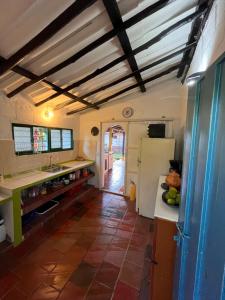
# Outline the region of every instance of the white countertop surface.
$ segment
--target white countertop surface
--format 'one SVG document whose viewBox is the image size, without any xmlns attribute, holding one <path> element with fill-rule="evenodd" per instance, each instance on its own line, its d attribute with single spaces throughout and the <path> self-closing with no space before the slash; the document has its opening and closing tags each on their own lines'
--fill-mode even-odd
<svg viewBox="0 0 225 300">
<path fill-rule="evenodd" d="M 2 193 L 1 191 L 0 194 L 0 203 L 4 201 L 5 201 L 5 200 L 10 198 L 10 196 Z"/>
<path fill-rule="evenodd" d="M 178 222 L 179 208 L 170 206 L 163 202 L 162 197 L 162 195 L 165 190 L 161 188 L 161 185 L 164 181 L 165 183 L 166 176 L 160 176 L 159 181 L 156 199 L 156 204 L 155 208 L 154 217 L 158 217 L 159 218 L 168 220 L 174 222 Z"/>
<path fill-rule="evenodd" d="M 81 168 L 89 166 L 94 164 L 94 162 L 92 161 L 69 161 L 71 162 L 62 163 L 61 165 L 69 167 L 69 169 L 56 172 L 52 173 L 53 172 L 47 172 L 39 170 L 35 170 L 7 179 L 5 179 L 3 183 L 0 183 L 0 187 L 4 188 L 8 190 L 13 190 L 37 183 L 42 181 L 51 180 L 51 178 L 53 178 L 58 175 L 69 173 L 69 172 L 77 170 Z"/>
</svg>

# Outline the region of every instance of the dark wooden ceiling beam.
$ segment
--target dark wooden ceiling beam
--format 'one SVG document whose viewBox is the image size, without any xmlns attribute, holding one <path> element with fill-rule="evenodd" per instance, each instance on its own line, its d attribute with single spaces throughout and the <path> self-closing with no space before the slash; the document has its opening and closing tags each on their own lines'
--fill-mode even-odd
<svg viewBox="0 0 225 300">
<path fill-rule="evenodd" d="M 182 26 L 192 21 L 200 15 L 204 13 L 204 10 L 201 9 L 196 12 L 177 22 L 169 27 L 153 38 L 144 44 L 133 50 L 131 54 L 135 55 L 147 49 L 153 45 L 161 41 L 166 36 Z M 102 67 L 94 71 L 83 78 L 75 82 L 63 89 L 64 91 L 68 91 L 73 89 L 85 83 L 101 74 L 115 66 L 123 61 L 128 58 L 129 55 L 125 54 L 121 56 Z M 57 93 L 47 98 L 42 100 L 42 104 L 54 99 L 54 98 L 59 96 L 62 93 Z M 10 93 L 13 93 L 17 90 L 14 90 L 14 91 Z M 10 94 L 7 95 L 10 96 Z"/>
<path fill-rule="evenodd" d="M 46 27 L 26 44 L 21 48 L 17 51 L 3 63 L 0 64 L 0 76 L 9 70 L 28 54 L 35 49 L 43 44 L 53 36 L 67 24 L 73 19 L 82 13 L 86 9 L 96 2 L 98 0 L 77 0 L 71 5 L 62 13 Z"/>
<path fill-rule="evenodd" d="M 97 105 L 92 104 L 88 102 L 83 99 L 80 99 L 76 96 L 71 93 L 68 92 L 64 92 L 62 88 L 61 88 L 49 81 L 45 79 L 42 82 L 50 86 L 52 89 L 61 94 L 63 94 L 67 96 L 75 101 L 79 101 L 80 103 L 84 104 L 89 107 L 92 107 L 98 109 Z M 38 76 L 26 69 L 17 65 L 12 68 L 12 71 L 20 75 L 30 79 L 34 79 Z M 0 63 L 2 63 L 5 61 L 7 61 L 2 57 L 0 55 Z"/>
<path fill-rule="evenodd" d="M 137 83 L 133 85 L 132 85 L 117 92 L 95 103 L 98 105 L 101 105 L 106 103 L 113 99 L 114 98 L 119 96 L 125 93 L 138 87 L 139 87 L 139 84 Z M 178 64 L 171 67 L 166 70 L 159 73 L 145 80 L 143 80 L 143 83 L 146 84 L 151 82 L 162 77 L 175 71 L 179 68 L 180 64 Z M 83 109 L 74 110 L 67 112 L 67 115 L 71 115 L 76 113 L 81 112 L 89 108 L 81 108 Z"/>
<path fill-rule="evenodd" d="M 150 64 L 143 67 L 138 70 L 139 72 L 143 72 L 150 69 L 167 61 L 177 56 L 194 47 L 195 47 L 196 43 L 196 42 L 193 43 L 183 48 L 170 54 Z M 137 71 L 135 71 L 116 80 L 87 93 L 78 98 L 85 99 L 95 94 L 108 89 L 132 77 Z M 55 108 L 57 109 L 61 109 L 65 107 L 74 103 L 76 101 L 71 100 L 70 101 L 66 101 L 65 103 L 60 104 Z M 41 101 L 37 103 L 36 106 L 40 106 L 41 104 L 45 104 Z"/>
<path fill-rule="evenodd" d="M 40 81 L 56 72 L 57 72 L 71 64 L 75 62 L 82 57 L 108 41 L 115 36 L 120 32 L 125 30 L 129 28 L 142 20 L 147 17 L 155 13 L 170 3 L 171 3 L 177 0 L 160 0 L 146 8 L 142 11 L 124 22 L 122 26 L 117 30 L 113 29 L 101 37 L 85 47 L 63 62 L 54 67 L 40 75 L 37 78 L 23 84 L 7 95 L 10 98 L 17 94 L 26 88 Z"/>
<path fill-rule="evenodd" d="M 191 43 L 196 42 L 196 46 L 194 48 L 187 50 L 184 54 L 181 62 L 181 66 L 178 71 L 177 76 L 177 78 L 182 78 L 182 83 L 184 83 L 186 77 L 190 67 L 198 42 L 200 38 L 206 22 L 207 20 L 213 4 L 214 0 L 199 0 L 198 3 L 198 9 L 203 9 L 205 10 L 205 14 L 196 18 L 195 22 L 193 23 L 192 27 L 187 44 Z"/>
<path fill-rule="evenodd" d="M 138 66 L 134 55 L 130 55 L 128 54 L 132 53 L 132 48 L 127 34 L 125 30 L 118 33 L 117 36 L 120 42 L 122 48 L 124 52 L 124 54 L 128 55 L 127 61 L 128 61 L 131 71 L 134 72 L 134 76 L 136 80 L 139 85 L 141 92 L 145 92 L 147 90 L 146 89 L 143 83 L 143 80 L 140 73 L 138 69 Z M 116 0 L 103 0 L 104 5 L 106 9 L 110 19 L 115 30 L 119 29 L 118 28 L 123 26 L 123 22 L 118 5 L 117 4 Z"/>
</svg>

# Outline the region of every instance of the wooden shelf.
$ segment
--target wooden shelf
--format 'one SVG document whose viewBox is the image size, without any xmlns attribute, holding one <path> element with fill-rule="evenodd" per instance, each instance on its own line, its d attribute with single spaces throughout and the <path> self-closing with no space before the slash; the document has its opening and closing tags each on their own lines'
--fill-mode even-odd
<svg viewBox="0 0 225 300">
<path fill-rule="evenodd" d="M 70 207 L 77 201 L 78 201 L 88 193 L 94 189 L 94 187 L 88 185 L 84 187 L 83 187 L 81 191 L 76 195 L 72 196 L 66 196 L 61 200 L 60 201 L 58 206 L 47 212 L 43 215 L 40 215 L 36 214 L 29 223 L 23 225 L 23 236 L 25 240 L 29 237 L 34 234 L 38 231 L 43 229 L 45 225 L 46 226 L 48 227 L 47 223 L 52 221 L 50 220 L 54 220 L 53 222 L 59 226 L 60 226 L 60 222 L 57 221 L 57 218 L 60 216 L 61 221 L 63 221 L 63 218 L 67 220 L 68 216 L 67 212 L 71 211 Z"/>
<path fill-rule="evenodd" d="M 52 189 L 45 195 L 40 195 L 36 197 L 32 198 L 28 198 L 23 201 L 24 203 L 22 207 L 22 215 L 24 215 L 34 210 L 42 205 L 47 202 L 53 199 L 70 190 L 77 186 L 81 185 L 87 181 L 95 175 L 93 174 L 91 174 L 86 177 L 83 177 L 69 184 L 62 187 L 56 189 Z"/>
</svg>

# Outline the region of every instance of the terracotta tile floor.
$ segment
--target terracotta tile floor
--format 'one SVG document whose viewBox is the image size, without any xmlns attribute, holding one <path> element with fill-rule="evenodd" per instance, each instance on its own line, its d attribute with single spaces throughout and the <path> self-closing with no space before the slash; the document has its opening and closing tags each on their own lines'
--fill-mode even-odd
<svg viewBox="0 0 225 300">
<path fill-rule="evenodd" d="M 112 169 L 108 171 L 105 175 L 104 182 L 104 189 L 108 190 L 112 192 L 123 194 L 124 193 L 124 189 L 125 163 L 124 159 L 120 159 L 118 160 L 114 160 Z"/>
<path fill-rule="evenodd" d="M 152 221 L 136 215 L 133 204 L 122 197 L 96 191 L 94 195 L 87 195 L 84 201 L 77 203 L 70 209 L 75 212 L 68 220 L 46 235 L 37 234 L 9 253 L 1 254 L 0 259 L 2 268 L 0 268 L 0 299 L 9 300 L 43 299 L 74 300 L 84 299 L 103 300 L 111 299 L 116 300 L 124 300 L 149 299 L 148 294 L 150 278 L 150 261 L 152 234 Z"/>
</svg>

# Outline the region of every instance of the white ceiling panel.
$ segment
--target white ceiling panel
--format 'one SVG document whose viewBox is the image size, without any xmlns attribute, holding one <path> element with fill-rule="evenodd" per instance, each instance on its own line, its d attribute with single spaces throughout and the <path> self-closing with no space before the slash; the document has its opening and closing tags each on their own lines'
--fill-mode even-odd
<svg viewBox="0 0 225 300">
<path fill-rule="evenodd" d="M 72 56 L 113 29 L 109 16 L 101 0 L 98 1 L 70 22 L 47 41 L 27 55 L 20 61 L 19 65 L 37 75 L 44 73 Z M 15 0 L 0 1 L 0 56 L 7 58 L 23 46 L 36 35 L 75 1 L 72 0 L 56 0 L 52 1 L 38 0 L 20 0 L 15 4 Z M 115 36 L 68 66 L 53 74 L 46 79 L 62 88 L 66 87 L 86 77 L 107 65 L 124 54 L 119 39 Z M 175 23 L 196 11 L 197 0 L 171 0 L 167 6 L 126 30 L 131 46 L 133 50 L 150 40 Z M 193 21 L 174 31 L 147 49 L 134 56 L 139 69 L 186 46 L 192 27 Z M 126 59 L 97 76 L 93 76 L 86 82 L 70 91 L 77 96 L 82 96 L 122 77 L 131 73 L 131 67 Z M 157 2 L 157 0 L 117 0 L 123 22 L 127 20 L 151 5 Z M 23 90 L 23 95 L 32 100 L 34 104 L 56 93 L 46 84 L 41 81 Z M 30 80 L 12 71 L 8 71 L 0 77 L 0 89 L 7 94 L 25 82 Z M 105 98 L 125 88 L 137 83 L 134 76 L 118 84 L 94 94 L 85 100 L 93 103 Z M 142 78 L 146 79 L 167 69 L 172 65 L 179 64 L 183 56 L 181 54 L 153 68 L 147 70 L 141 74 Z M 55 108 L 71 100 L 67 96 L 61 95 L 44 104 Z M 62 112 L 66 113 L 69 109 L 77 109 L 86 106 L 77 102 L 63 108 Z M 156 81 L 157 82 L 176 77 L 176 71 Z M 125 94 L 140 93 L 139 87 Z M 154 83 L 146 84 L 146 88 L 151 87 Z M 123 95 L 114 99 L 122 99 Z"/>
</svg>

